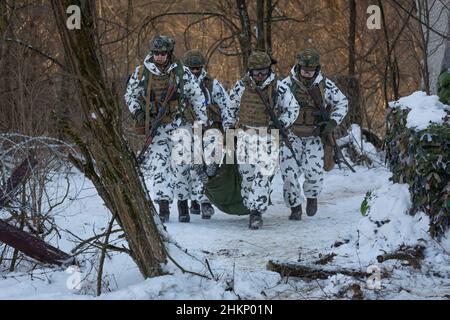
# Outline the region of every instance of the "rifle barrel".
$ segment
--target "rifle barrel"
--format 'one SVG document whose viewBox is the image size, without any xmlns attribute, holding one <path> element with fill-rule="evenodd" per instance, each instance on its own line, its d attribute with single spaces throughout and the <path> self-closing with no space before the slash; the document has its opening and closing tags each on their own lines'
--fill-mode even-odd
<svg viewBox="0 0 450 320">
<path fill-rule="evenodd" d="M 164 101 L 160 106 L 158 110 L 158 114 L 152 122 L 150 131 L 146 139 L 146 141 L 137 158 L 138 164 L 142 164 L 145 158 L 145 154 L 146 154 L 149 148 L 152 143 L 154 136 L 155 136 L 163 118 L 166 113 L 168 101 L 172 98 L 176 88 L 174 84 L 170 82 Z M 148 121 L 148 119 L 145 120 Z"/>
<path fill-rule="evenodd" d="M 259 97 L 263 103 L 271 119 L 275 126 L 279 131 L 280 132 L 284 142 L 292 154 L 299 168 L 301 167 L 301 164 L 297 157 L 292 145 L 289 140 L 288 134 L 286 133 L 285 129 L 276 115 L 274 111 L 265 98 L 260 88 L 256 86 L 256 91 Z"/>
</svg>

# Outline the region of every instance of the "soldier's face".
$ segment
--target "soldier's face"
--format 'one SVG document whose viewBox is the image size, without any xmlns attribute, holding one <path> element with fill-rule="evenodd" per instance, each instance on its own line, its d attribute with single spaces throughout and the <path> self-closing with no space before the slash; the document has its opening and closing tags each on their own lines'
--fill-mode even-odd
<svg viewBox="0 0 450 320">
<path fill-rule="evenodd" d="M 301 67 L 300 72 L 302 77 L 309 79 L 313 78 L 316 72 L 316 69 L 314 68 Z"/>
<path fill-rule="evenodd" d="M 270 68 L 265 68 L 263 69 L 257 69 L 251 70 L 251 75 L 256 82 L 259 83 L 263 82 L 264 81 L 268 78 L 270 72 Z"/>
<path fill-rule="evenodd" d="M 201 73 L 202 69 L 202 67 L 194 67 L 190 68 L 190 70 L 195 77 L 199 77 Z"/>
<path fill-rule="evenodd" d="M 153 54 L 154 60 L 157 64 L 162 65 L 166 64 L 168 60 L 168 52 L 166 51 L 154 51 Z"/>
</svg>

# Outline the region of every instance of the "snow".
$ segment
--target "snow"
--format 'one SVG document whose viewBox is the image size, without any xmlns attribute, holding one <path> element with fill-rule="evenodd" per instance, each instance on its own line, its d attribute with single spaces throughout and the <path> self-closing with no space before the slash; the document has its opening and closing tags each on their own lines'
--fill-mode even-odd
<svg viewBox="0 0 450 320">
<path fill-rule="evenodd" d="M 369 142 L 364 139 L 362 139 L 362 135 L 360 126 L 356 124 L 352 124 L 347 131 L 349 134 L 337 140 L 337 144 L 340 146 L 351 144 L 357 152 L 361 155 L 365 155 L 373 162 L 377 164 L 381 164 L 383 162 L 379 160 L 384 158 L 384 154 L 378 151 L 373 144 Z"/>
<path fill-rule="evenodd" d="M 169 245 L 169 253 L 184 269 L 206 275 L 209 279 L 182 272 L 170 261 L 165 267 L 168 275 L 144 280 L 133 261 L 125 254 L 111 253 L 105 264 L 103 295 L 95 297 L 98 251 L 92 250 L 79 256 L 79 260 L 84 260 L 79 270 L 50 269 L 22 270 L 11 273 L 0 269 L 0 299 L 207 299 L 219 300 L 244 299 L 335 299 L 342 289 L 357 281 L 347 276 L 337 275 L 325 280 L 306 282 L 296 278 L 282 279 L 279 274 L 267 270 L 266 265 L 269 260 L 300 262 L 308 265 L 322 254 L 333 252 L 337 255 L 327 268 L 342 267 L 366 270 L 368 266 L 375 264 L 381 269 L 393 273 L 391 278 L 382 280 L 381 291 L 368 290 L 364 282 L 359 282 L 367 299 L 414 299 L 443 298 L 450 293 L 450 239 L 445 237 L 439 245 L 426 235 L 427 219 L 424 215 L 410 216 L 406 214 L 411 204 L 407 187 L 389 182 L 391 174 L 385 167 L 365 168 L 356 166 L 356 174 L 346 170 L 336 170 L 326 173 L 323 193 L 319 199 L 319 213 L 313 217 L 305 217 L 300 221 L 288 221 L 289 211 L 282 198 L 281 177 L 277 175 L 274 182 L 273 205 L 264 216 L 264 227 L 260 230 L 248 230 L 248 217 L 233 216 L 218 212 L 209 220 L 203 220 L 198 216 L 192 216 L 190 224 L 182 224 L 177 221 L 176 204 L 172 204 L 170 221 L 166 224 L 167 232 L 188 254 L 174 244 Z M 77 199 L 61 214 L 57 215 L 56 222 L 61 228 L 61 239 L 53 238 L 52 242 L 68 253 L 74 246 L 74 236 L 63 230 L 67 230 L 83 239 L 103 232 L 111 217 L 92 185 L 78 174 L 72 178 L 79 190 Z M 376 263 L 375 259 L 378 254 L 394 250 L 401 244 L 412 244 L 429 240 L 423 270 L 419 272 L 395 262 Z M 367 191 L 372 192 L 368 213 L 364 218 L 359 210 Z M 126 244 L 115 235 L 112 240 L 117 247 Z M 349 242 L 337 248 L 332 247 L 338 241 Z M 391 221 L 378 227 L 376 221 Z M 344 298 L 352 298 L 347 294 Z"/>
<path fill-rule="evenodd" d="M 345 256 L 347 250 L 354 251 L 355 246 L 358 247 L 360 261 L 364 264 L 369 265 L 375 262 L 378 255 L 393 252 L 402 245 L 406 245 L 413 246 L 419 243 L 421 239 L 428 239 L 427 230 L 430 222 L 428 216 L 422 213 L 412 216 L 408 215 L 408 212 L 411 207 L 411 203 L 408 185 L 404 184 L 399 184 L 387 183 L 379 189 L 372 193 L 368 213 L 358 224 L 359 238 L 355 243 L 344 245 L 335 252 Z"/>
<path fill-rule="evenodd" d="M 397 101 L 390 103 L 390 108 L 399 107 L 403 110 L 408 109 L 410 110 L 407 117 L 407 127 L 412 129 L 413 128 L 418 131 L 426 129 L 431 123 L 440 124 L 444 123 L 444 117 L 447 115 L 445 111 L 446 109 L 445 105 L 439 102 L 439 97 L 435 95 L 428 96 L 424 91 L 417 91 L 409 96 L 401 98 Z"/>
</svg>

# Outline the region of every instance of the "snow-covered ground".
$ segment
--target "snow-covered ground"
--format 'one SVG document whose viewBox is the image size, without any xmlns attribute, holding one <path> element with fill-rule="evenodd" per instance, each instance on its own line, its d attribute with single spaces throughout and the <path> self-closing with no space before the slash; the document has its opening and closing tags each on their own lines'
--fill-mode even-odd
<svg viewBox="0 0 450 320">
<path fill-rule="evenodd" d="M 177 222 L 176 206 L 172 206 L 171 220 L 166 224 L 168 232 L 179 245 L 187 249 L 189 256 L 173 245 L 169 245 L 171 254 L 185 269 L 205 274 L 213 280 L 182 272 L 171 263 L 166 267 L 170 274 L 157 278 L 144 280 L 132 260 L 124 254 L 113 253 L 105 263 L 104 292 L 98 299 L 317 299 L 352 298 L 345 294 L 338 294 L 347 286 L 358 282 L 366 299 L 397 299 L 448 298 L 450 294 L 450 241 L 444 240 L 441 244 L 427 238 L 423 223 L 416 223 L 422 217 L 409 217 L 404 212 L 408 207 L 409 196 L 406 186 L 394 185 L 388 181 L 391 174 L 384 166 L 370 169 L 358 167 L 356 173 L 336 169 L 326 174 L 323 193 L 319 200 L 319 211 L 315 217 L 304 217 L 302 221 L 288 221 L 289 210 L 284 204 L 281 191 L 281 176 L 277 176 L 274 182 L 273 205 L 264 216 L 264 228 L 254 231 L 248 229 L 248 217 L 233 216 L 218 212 L 209 220 L 203 220 L 198 216 L 192 216 L 190 225 Z M 39 269 L 32 272 L 14 272 L 0 271 L 0 299 L 94 299 L 96 283 L 96 261 L 98 253 L 94 252 L 80 256 L 91 261 L 84 262 L 80 269 L 59 270 Z M 297 278 L 282 279 L 279 274 L 265 269 L 269 260 L 296 262 L 309 265 L 323 254 L 331 253 L 338 254 L 327 268 L 342 267 L 353 268 L 366 272 L 368 266 L 375 264 L 375 270 L 390 272 L 389 278 L 381 278 L 379 290 L 368 290 L 366 280 L 357 280 L 341 275 L 324 280 L 306 282 Z M 108 223 L 109 215 L 89 181 L 83 181 L 82 176 L 77 176 L 78 186 L 83 189 L 75 202 L 55 219 L 58 225 L 83 239 L 102 232 Z M 394 260 L 377 265 L 375 258 L 384 249 L 390 248 L 382 237 L 394 235 L 393 246 L 403 243 L 414 244 L 421 231 L 428 247 L 422 269 L 417 271 Z M 74 236 L 62 231 L 62 239 L 52 240 L 68 253 L 75 245 Z M 359 210 L 367 191 L 373 192 L 367 217 L 363 217 Z M 338 240 L 346 244 L 335 248 L 331 248 Z M 376 220 L 390 220 L 380 227 Z M 77 285 L 81 278 L 81 287 Z"/>
</svg>

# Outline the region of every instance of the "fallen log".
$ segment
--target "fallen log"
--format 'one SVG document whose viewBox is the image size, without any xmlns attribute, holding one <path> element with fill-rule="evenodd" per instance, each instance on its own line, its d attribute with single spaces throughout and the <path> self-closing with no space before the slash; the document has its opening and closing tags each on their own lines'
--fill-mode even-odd
<svg viewBox="0 0 450 320">
<path fill-rule="evenodd" d="M 63 266 L 68 266 L 75 263 L 75 259 L 68 254 L 48 244 L 43 240 L 9 224 L 0 219 L 0 242 L 5 244 L 44 264 Z M 21 163 L 13 172 L 8 180 L 4 189 L 0 187 L 0 210 L 11 202 L 19 186 L 23 184 L 29 176 L 33 168 L 39 163 L 32 155 Z"/>
<path fill-rule="evenodd" d="M 42 263 L 61 266 L 68 266 L 74 263 L 75 259 L 68 254 L 46 243 L 45 241 L 15 227 L 1 220 L 0 221 L 0 241 L 11 247 L 16 249 L 28 256 Z"/>
<path fill-rule="evenodd" d="M 267 269 L 279 273 L 283 277 L 298 277 L 307 280 L 317 280 L 315 279 L 325 280 L 332 276 L 339 274 L 343 274 L 344 275 L 362 279 L 366 279 L 368 277 L 372 274 L 351 269 L 329 269 L 317 268 L 301 265 L 297 263 L 285 263 L 273 261 L 269 261 L 267 265 Z"/>
<path fill-rule="evenodd" d="M 404 247 L 395 252 L 377 256 L 377 262 L 382 263 L 389 260 L 393 260 L 406 261 L 415 269 L 421 269 L 421 261 L 425 258 L 424 253 L 425 247 L 418 245 L 413 248 L 408 247 Z"/>
</svg>

